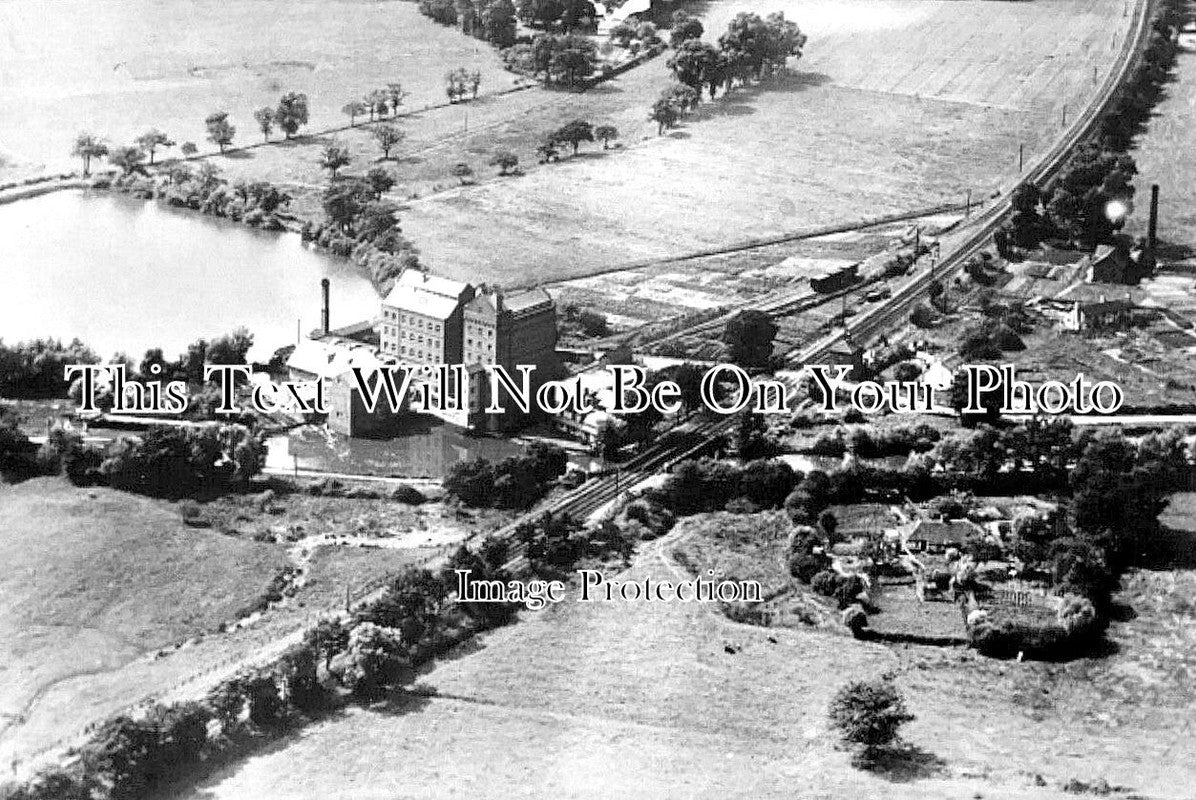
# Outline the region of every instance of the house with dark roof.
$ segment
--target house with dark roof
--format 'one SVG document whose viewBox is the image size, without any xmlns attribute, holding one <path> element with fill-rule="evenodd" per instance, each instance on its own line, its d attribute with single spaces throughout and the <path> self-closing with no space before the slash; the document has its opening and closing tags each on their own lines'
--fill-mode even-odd
<svg viewBox="0 0 1196 800">
<path fill-rule="evenodd" d="M 984 535 L 984 530 L 978 525 L 966 519 L 944 520 L 935 520 L 921 519 L 912 524 L 903 534 L 903 545 L 908 552 L 916 554 L 941 554 L 952 548 L 959 549 L 971 538 Z"/>
</svg>

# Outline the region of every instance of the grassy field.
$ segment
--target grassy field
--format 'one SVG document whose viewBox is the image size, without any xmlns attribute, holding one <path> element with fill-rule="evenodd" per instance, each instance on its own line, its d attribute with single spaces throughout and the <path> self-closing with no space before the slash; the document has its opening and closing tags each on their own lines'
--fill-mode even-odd
<svg viewBox="0 0 1196 800">
<path fill-rule="evenodd" d="M 103 489 L 78 490 L 61 479 L 41 479 L 0 489 L 0 543 L 11 567 L 0 581 L 5 687 L 0 699 L 0 765 L 22 759 L 141 699 L 189 683 L 194 676 L 239 662 L 314 620 L 322 611 L 343 607 L 346 588 L 355 595 L 413 564 L 421 564 L 471 532 L 498 526 L 496 513 L 482 512 L 463 519 L 436 503 L 415 507 L 387 500 L 362 500 L 294 494 L 275 497 L 264 512 L 261 495 L 229 497 L 204 506 L 210 529 L 184 528 L 176 505 Z M 291 568 L 290 596 L 249 625 L 216 635 L 217 630 L 253 609 L 274 575 Z"/>
<path fill-rule="evenodd" d="M 104 489 L 82 490 L 57 479 L 38 479 L 14 486 L 0 486 L 0 547 L 6 568 L 0 580 L 2 690 L 0 704 L 6 727 L 14 715 L 24 714 L 32 701 L 57 683 L 88 674 L 115 670 L 150 651 L 211 630 L 251 607 L 288 560 L 280 546 L 231 539 L 215 532 L 186 528 L 172 506 Z"/>
<path fill-rule="evenodd" d="M 281 93 L 298 90 L 308 94 L 313 129 L 347 124 L 339 109 L 347 102 L 390 81 L 400 81 L 409 94 L 406 104 L 409 109 L 444 101 L 443 73 L 459 66 L 482 71 L 484 91 L 498 90 L 514 84 L 491 47 L 420 17 L 415 3 L 396 0 L 91 0 L 29 4 L 13 0 L 1 0 L 0 27 L 5 33 L 5 47 L 0 50 L 0 102 L 11 111 L 0 118 L 0 154 L 15 162 L 43 163 L 53 168 L 78 166 L 68 154 L 75 135 L 85 129 L 124 144 L 151 126 L 165 130 L 179 142 L 194 141 L 203 150 L 216 149 L 206 141 L 203 118 L 216 109 L 228 111 L 240 144 L 262 140 L 251 113 L 258 107 L 276 104 Z"/>
<path fill-rule="evenodd" d="M 1112 635 L 1122 652 L 1110 659 L 1061 665 L 988 661 L 958 648 L 885 647 L 830 633 L 736 625 L 712 610 L 680 603 L 564 603 L 478 640 L 422 677 L 440 696 L 403 699 L 316 725 L 280 749 L 255 757 L 216 776 L 187 796 L 191 800 L 231 798 L 423 798 L 457 796 L 463 788 L 490 796 L 562 797 L 717 797 L 1064 798 L 1067 781 L 1108 782 L 1149 798 L 1189 797 L 1196 749 L 1186 731 L 1196 707 L 1188 678 L 1170 685 L 1165 678 L 1187 668 L 1196 617 L 1177 617 L 1146 600 L 1172 592 L 1168 584 L 1146 581 L 1133 595 L 1139 618 L 1115 625 Z M 839 684 L 892 669 L 917 718 L 906 734 L 916 751 L 912 766 L 895 774 L 857 772 L 834 744 L 825 722 L 825 706 Z M 666 557 L 678 534 L 672 534 L 642 552 L 625 578 L 677 579 L 683 572 Z"/>
</svg>

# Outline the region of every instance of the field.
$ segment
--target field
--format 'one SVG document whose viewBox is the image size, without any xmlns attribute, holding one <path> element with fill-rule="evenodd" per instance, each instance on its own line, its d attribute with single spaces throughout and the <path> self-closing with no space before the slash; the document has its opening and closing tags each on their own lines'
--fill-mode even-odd
<svg viewBox="0 0 1196 800">
<path fill-rule="evenodd" d="M 278 749 L 228 769 L 186 796 L 189 800 L 327 798 L 449 797 L 466 788 L 488 796 L 611 797 L 736 797 L 1063 798 L 1067 782 L 1108 783 L 1144 798 L 1189 797 L 1196 749 L 1186 731 L 1195 710 L 1189 664 L 1196 619 L 1152 600 L 1195 588 L 1189 575 L 1168 584 L 1149 573 L 1132 583 L 1139 618 L 1115 625 L 1113 636 L 1123 652 L 1107 660 L 1057 665 L 987 661 L 959 648 L 887 647 L 828 632 L 735 625 L 713 610 L 684 603 L 564 603 L 480 639 L 420 678 L 436 697 L 404 697 L 315 725 Z M 826 728 L 825 705 L 841 682 L 892 670 L 918 719 L 907 728 L 915 758 L 902 770 L 879 774 L 855 771 Z M 626 578 L 676 579 L 684 574 L 667 556 L 678 534 L 672 534 L 642 551 Z"/>
<path fill-rule="evenodd" d="M 415 507 L 389 501 L 284 494 L 264 503 L 261 495 L 225 498 L 203 507 L 211 528 L 184 528 L 176 505 L 103 489 L 76 489 L 61 479 L 42 479 L 0 488 L 0 518 L 6 522 L 0 542 L 10 568 L 0 582 L 6 687 L 0 698 L 0 764 L 20 760 L 78 732 L 85 725 L 153 695 L 195 685 L 193 676 L 231 668 L 283 639 L 324 611 L 343 607 L 346 590 L 356 597 L 379 581 L 441 553 L 469 533 L 498 526 L 504 518 L 488 511 L 462 518 L 436 503 Z M 247 617 L 277 574 L 289 568 L 286 599 L 260 616 Z M 216 631 L 240 620 L 241 624 L 218 636 Z"/>
<path fill-rule="evenodd" d="M 0 488 L 0 546 L 6 567 L 0 581 L 3 692 L 0 696 L 5 728 L 29 709 L 34 700 L 54 686 L 80 676 L 116 670 L 151 651 L 212 630 L 248 610 L 288 562 L 284 549 L 275 545 L 238 541 L 215 532 L 185 528 L 177 511 L 164 504 L 103 489 L 81 490 L 57 479 L 40 479 Z"/>
<path fill-rule="evenodd" d="M 460 278 L 514 285 L 551 282 L 628 263 L 756 237 L 963 201 L 969 189 L 977 200 L 1011 184 L 1017 173 L 1019 144 L 1029 160 L 1048 147 L 1067 107 L 1076 113 L 1110 62 L 1108 55 L 1127 20 L 1116 0 L 1038 0 L 1032 3 L 824 0 L 794 4 L 781 1 L 751 8 L 765 12 L 783 8 L 811 37 L 792 75 L 706 102 L 678 128 L 659 138 L 646 110 L 671 80 L 664 55 L 583 95 L 532 89 L 410 115 L 400 122 L 408 137 L 389 165 L 400 181 L 393 198 L 407 202 L 402 225 L 432 270 Z M 345 38 L 358 29 L 420 41 L 416 58 L 346 64 L 293 53 L 265 61 L 255 52 L 251 64 L 337 63 L 306 75 L 310 82 L 352 67 L 372 83 L 398 76 L 413 93 L 408 109 L 443 99 L 441 75 L 470 52 L 485 69 L 483 93 L 512 86 L 490 49 L 417 16 L 411 3 L 337 4 L 322 7 L 339 21 L 332 29 Z M 349 172 L 365 172 L 381 156 L 366 127 L 217 157 L 227 177 L 268 179 L 288 186 L 300 216 L 319 216 L 318 195 L 328 178 L 318 166 L 320 148 L 329 137 L 343 142 L 355 156 Z M 622 136 L 611 151 L 594 144 L 554 165 L 536 166 L 535 148 L 549 132 L 574 117 L 617 126 Z M 306 88 L 318 107 L 312 130 L 346 122 L 335 113 L 351 92 L 320 83 L 304 84 L 291 66 L 281 76 L 265 70 L 279 86 Z M 240 142 L 255 140 L 246 110 L 274 98 L 239 67 L 228 81 L 242 99 Z M 715 2 L 702 7 L 710 39 L 716 39 L 730 16 L 747 5 Z M 499 178 L 489 159 L 501 147 L 516 151 L 525 175 Z M 320 11 L 299 3 L 285 26 L 317 25 Z M 473 167 L 475 182 L 461 187 L 449 172 L 460 161 Z M 240 63 L 239 37 L 230 35 L 224 48 L 238 53 L 220 62 Z M 163 108 L 156 123 L 168 129 L 181 112 Z M 327 47 L 359 44 L 333 36 Z M 203 77 L 206 93 L 221 84 Z M 367 40 L 355 52 L 374 51 Z"/>
<path fill-rule="evenodd" d="M 596 149 L 590 157 L 529 172 L 526 177 L 449 190 L 412 202 L 403 224 L 434 270 L 510 283 L 549 282 L 579 272 L 762 235 L 911 209 L 987 195 L 1016 177 L 1019 142 L 1029 158 L 1045 149 L 1058 127 L 1064 105 L 1078 109 L 1110 62 L 1111 43 L 1123 21 L 1122 4 L 1106 0 L 1047 0 L 1030 3 L 949 2 L 825 1 L 750 5 L 754 11 L 786 9 L 811 37 L 792 77 L 705 103 L 682 127 L 660 138 L 643 118 L 652 99 L 670 79 L 662 57 L 574 103 L 578 114 L 595 122 L 611 120 L 624 132 L 625 152 L 612 156 Z M 729 15 L 747 5 L 711 2 L 705 9 L 709 39 L 718 37 Z"/>
<path fill-rule="evenodd" d="M 29 4 L 14 0 L 1 0 L 0 27 L 5 33 L 5 47 L 0 50 L 0 100 L 9 111 L 0 120 L 0 154 L 10 161 L 46 165 L 52 169 L 80 166 L 68 154 L 77 131 L 88 130 L 123 144 L 152 126 L 166 131 L 180 143 L 191 140 L 207 151 L 203 119 L 211 110 L 226 110 L 237 129 L 236 143 L 261 141 L 251 112 L 258 107 L 275 104 L 284 91 L 308 93 L 313 129 L 347 124 L 339 109 L 346 103 L 390 81 L 400 80 L 409 94 L 406 104 L 409 109 L 444 101 L 443 73 L 459 66 L 483 72 L 483 90 L 499 90 L 514 84 L 491 48 L 420 17 L 415 3 L 395 0 L 91 0 Z"/>
</svg>

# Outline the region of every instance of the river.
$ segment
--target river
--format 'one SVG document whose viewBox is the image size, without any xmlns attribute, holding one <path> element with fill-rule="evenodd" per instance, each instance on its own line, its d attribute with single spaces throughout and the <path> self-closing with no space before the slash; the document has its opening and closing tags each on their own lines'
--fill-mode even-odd
<svg viewBox="0 0 1196 800">
<path fill-rule="evenodd" d="M 308 249 L 296 234 L 271 233 L 122 195 L 77 190 L 59 192 L 0 206 L 0 338 L 9 343 L 36 337 L 79 338 L 105 357 L 119 350 L 139 359 L 147 348 L 159 346 L 172 358 L 198 337 L 211 338 L 245 325 L 256 337 L 250 358 L 267 360 L 275 348 L 296 342 L 297 330 L 304 335 L 320 324 L 320 278 L 330 278 L 332 323 L 335 327 L 377 315 L 379 300 L 370 282 L 349 263 Z"/>
</svg>

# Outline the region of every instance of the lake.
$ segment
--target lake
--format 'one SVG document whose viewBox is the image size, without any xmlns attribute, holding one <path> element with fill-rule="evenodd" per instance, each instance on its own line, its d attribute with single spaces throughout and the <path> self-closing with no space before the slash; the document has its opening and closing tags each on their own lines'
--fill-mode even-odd
<svg viewBox="0 0 1196 800">
<path fill-rule="evenodd" d="M 212 338 L 244 325 L 256 336 L 251 358 L 265 361 L 277 347 L 295 343 L 298 331 L 305 335 L 320 324 L 320 279 L 330 278 L 332 323 L 336 327 L 377 315 L 379 299 L 371 284 L 351 263 L 308 249 L 297 234 L 264 232 L 239 224 L 120 195 L 77 190 L 59 192 L 0 206 L 0 336 L 8 343 L 36 337 L 79 338 L 106 358 L 120 349 L 138 361 L 147 348 L 160 346 L 171 359 L 197 338 Z"/>
</svg>

